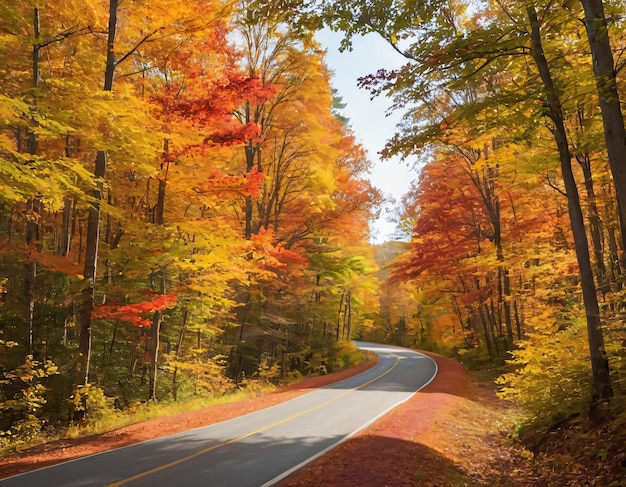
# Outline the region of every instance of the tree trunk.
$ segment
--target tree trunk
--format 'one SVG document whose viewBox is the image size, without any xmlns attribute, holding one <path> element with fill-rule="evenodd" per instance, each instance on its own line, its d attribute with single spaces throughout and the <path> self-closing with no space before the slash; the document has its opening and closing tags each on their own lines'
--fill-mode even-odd
<svg viewBox="0 0 626 487">
<path fill-rule="evenodd" d="M 500 341 L 502 337 L 501 329 L 499 333 L 496 321 L 496 317 L 494 314 L 493 300 L 490 300 L 490 303 L 485 302 L 483 307 L 487 323 L 489 327 L 493 345 L 495 357 L 500 357 L 501 353 L 500 348 Z"/>
<path fill-rule="evenodd" d="M 245 239 L 249 240 L 252 235 L 252 224 L 253 208 L 253 204 L 251 196 L 245 196 Z M 246 161 L 246 171 L 249 172 L 253 169 L 254 165 L 255 155 L 256 149 L 251 139 L 245 147 Z"/>
<path fill-rule="evenodd" d="M 94 193 L 94 202 L 88 212 L 85 262 L 84 266 L 84 279 L 87 284 L 82 292 L 82 304 L 80 314 L 80 325 L 79 358 L 76 370 L 75 385 L 84 385 L 88 383 L 91 349 L 91 316 L 95 302 L 95 284 L 97 276 L 97 265 L 100 224 L 100 201 L 102 197 L 102 184 L 100 183 Z M 96 166 L 94 174 L 97 178 L 104 178 L 106 170 L 106 154 L 102 151 L 97 151 Z"/>
<path fill-rule="evenodd" d="M 496 179 L 499 174 L 499 168 L 488 165 L 480 171 L 474 167 L 480 158 L 481 151 L 465 150 L 459 147 L 458 150 L 468 163 L 466 171 L 480 195 L 488 214 L 491 227 L 493 233 L 491 237 L 496 251 L 496 258 L 499 262 L 497 278 L 498 298 L 498 325 L 500 338 L 502 335 L 502 322 L 505 326 L 507 335 L 507 350 L 513 347 L 513 333 L 510 302 L 511 294 L 508 269 L 504 265 L 505 261 L 502 244 L 502 236 L 501 211 L 496 184 Z M 489 160 L 489 146 L 485 145 L 482 154 L 486 162 Z"/>
<path fill-rule="evenodd" d="M 26 291 L 26 297 L 28 305 L 28 336 L 27 355 L 33 355 L 34 351 L 34 321 L 36 270 L 36 262 L 34 261 L 28 265 L 28 269 L 25 281 Z M 40 18 L 38 8 L 34 8 L 33 13 L 34 41 L 33 45 L 32 64 L 33 73 L 32 80 L 32 84 L 33 88 L 38 88 L 40 77 L 39 71 L 40 67 Z M 36 199 L 32 198 L 27 201 L 26 224 L 26 241 L 27 245 L 31 245 L 34 241 L 38 240 L 37 228 L 37 224 L 39 217 L 39 203 Z M 29 130 L 26 148 L 29 155 L 36 156 L 38 151 L 38 135 L 35 130 Z M 33 108 L 37 109 L 36 92 L 33 96 Z M 33 119 L 33 126 L 38 123 Z"/>
<path fill-rule="evenodd" d="M 494 354 L 491 336 L 488 323 L 484 313 L 482 305 L 478 305 L 478 311 L 482 329 L 489 357 L 494 359 Z"/>
<path fill-rule="evenodd" d="M 104 387 L 106 379 L 107 374 L 112 360 L 112 355 L 115 343 L 119 322 L 119 320 L 116 320 L 113 328 L 111 340 L 108 349 L 106 356 L 106 361 L 105 361 L 100 382 L 100 387 Z"/>
<path fill-rule="evenodd" d="M 37 266 L 36 262 L 28 263 L 28 269 L 26 277 L 26 296 L 28 304 L 28 338 L 27 355 L 33 356 L 34 352 L 34 320 L 35 298 L 35 287 L 37 271 Z"/>
<path fill-rule="evenodd" d="M 549 116 L 554 124 L 553 133 L 558 150 L 563 180 L 565 186 L 568 204 L 568 211 L 574 239 L 575 249 L 579 270 L 585 310 L 586 314 L 588 338 L 592 371 L 594 395 L 596 399 L 609 399 L 612 395 L 610 380 L 609 366 L 605 351 L 595 284 L 590 259 L 589 249 L 578 191 L 571 164 L 572 157 L 569 149 L 566 130 L 564 125 L 560 99 L 552 78 L 547 60 L 544 53 L 541 39 L 540 26 L 534 7 L 528 7 L 527 12 L 531 27 L 531 54 L 536 65 L 545 88 L 549 109 Z"/>
<path fill-rule="evenodd" d="M 610 291 L 606 274 L 607 274 L 602 247 L 602 234 L 601 221 L 597 205 L 593 178 L 592 175 L 590 158 L 588 154 L 582 154 L 575 157 L 583 171 L 588 204 L 588 219 L 589 223 L 591 240 L 596 267 L 596 273 L 599 288 L 604 292 Z"/>
<path fill-rule="evenodd" d="M 188 317 L 189 312 L 187 307 L 183 308 L 182 324 L 180 332 L 178 338 L 175 352 L 174 353 L 174 359 L 177 360 L 181 351 L 185 333 L 187 325 Z M 177 377 L 178 368 L 175 365 L 172 380 L 172 393 L 174 401 L 177 401 L 178 384 Z"/>
<path fill-rule="evenodd" d="M 162 319 L 162 313 L 160 310 L 154 312 L 151 328 L 151 337 L 152 347 L 150 355 L 149 386 L 149 401 L 157 402 L 156 392 L 157 376 L 158 351 L 160 342 L 160 330 Z"/>
<path fill-rule="evenodd" d="M 345 295 L 345 291 L 343 291 L 340 298 L 339 305 L 337 320 L 336 331 L 336 341 L 339 341 L 340 335 L 341 318 L 341 314 L 343 309 L 343 304 Z"/>
<path fill-rule="evenodd" d="M 503 268 L 503 282 L 504 300 L 503 298 L 504 315 L 507 333 L 508 347 L 509 350 L 513 348 L 513 328 L 512 324 L 511 301 L 511 295 L 510 276 L 508 268 Z"/>
<path fill-rule="evenodd" d="M 514 312 L 516 325 L 517 337 L 518 340 L 521 340 L 523 335 L 522 332 L 522 324 L 520 315 L 518 307 L 518 302 L 516 301 L 518 300 L 514 301 Z"/>
<path fill-rule="evenodd" d="M 352 330 L 352 318 L 351 297 L 351 291 L 348 291 L 347 298 L 347 328 L 346 339 L 350 341 Z"/>
<path fill-rule="evenodd" d="M 61 234 L 57 251 L 58 255 L 66 257 L 68 256 L 71 249 L 72 230 L 73 224 L 72 226 L 74 211 L 74 206 L 75 200 L 72 198 L 65 198 L 62 213 Z"/>
<path fill-rule="evenodd" d="M 610 255 L 610 266 L 609 271 L 611 279 L 615 284 L 617 290 L 621 290 L 622 286 L 621 279 L 617 279 L 617 277 L 622 275 L 622 267 L 619 256 L 619 251 L 617 241 L 615 225 L 608 225 L 607 233 Z"/>
<path fill-rule="evenodd" d="M 97 272 L 98 249 L 100 229 L 100 202 L 102 198 L 103 184 L 106 174 L 107 154 L 102 150 L 98 150 L 96 156 L 94 176 L 98 182 L 98 186 L 94 191 L 94 202 L 89 209 L 88 216 L 84 272 L 84 278 L 86 285 L 82 293 L 82 303 L 80 317 L 79 357 L 75 372 L 74 382 L 75 386 L 88 383 L 91 349 L 91 314 L 94 307 L 95 287 Z M 104 91 L 112 91 L 114 73 L 116 65 L 114 50 L 117 22 L 118 0 L 110 0 L 107 45 L 107 53 L 105 73 Z"/>
<path fill-rule="evenodd" d="M 163 152 L 163 160 L 162 164 L 163 172 L 163 176 L 158 179 L 158 189 L 154 223 L 160 225 L 164 225 L 164 213 L 167 179 L 169 168 L 169 139 L 164 139 Z"/>
<path fill-rule="evenodd" d="M 608 154 L 609 163 L 615 187 L 621 233 L 621 251 L 626 252 L 626 131 L 624 125 L 624 120 L 620 105 L 620 99 L 616 81 L 616 73 L 602 0 L 580 0 L 585 13 L 585 23 L 592 57 L 597 89 L 603 124 L 605 141 Z"/>
<path fill-rule="evenodd" d="M 151 328 L 150 330 L 152 347 L 150 353 L 149 389 L 149 400 L 157 402 L 156 392 L 157 374 L 158 356 L 160 341 L 160 331 L 163 314 L 161 310 L 158 310 L 154 312 Z M 164 272 L 164 268 L 162 268 L 160 274 L 160 287 L 159 291 L 162 296 L 166 293 L 166 284 Z"/>
</svg>

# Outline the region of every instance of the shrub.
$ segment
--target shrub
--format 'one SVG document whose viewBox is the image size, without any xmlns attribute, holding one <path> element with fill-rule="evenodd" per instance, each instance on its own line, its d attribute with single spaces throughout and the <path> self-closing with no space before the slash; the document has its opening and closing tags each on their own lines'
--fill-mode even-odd
<svg viewBox="0 0 626 487">
<path fill-rule="evenodd" d="M 511 352 L 512 358 L 508 363 L 514 367 L 513 372 L 503 374 L 495 381 L 502 386 L 499 395 L 503 399 L 513 401 L 522 407 L 523 413 L 520 428 L 531 426 L 535 430 L 548 429 L 557 421 L 583 411 L 588 407 L 591 396 L 591 377 L 585 328 L 584 323 L 577 322 L 566 328 L 555 332 L 534 333 L 520 344 L 520 348 Z"/>
<path fill-rule="evenodd" d="M 100 421 L 114 411 L 113 404 L 114 399 L 107 397 L 102 389 L 92 384 L 88 384 L 83 386 L 78 386 L 75 393 L 70 398 L 73 407 L 73 411 L 77 412 L 81 412 L 83 422 L 88 425 L 92 425 Z"/>
<path fill-rule="evenodd" d="M 55 364 L 50 361 L 37 361 L 33 359 L 32 355 L 28 355 L 24 363 L 13 370 L 0 372 L 0 408 L 4 421 L 0 430 L 1 439 L 0 444 L 3 449 L 10 445 L 16 446 L 22 443 L 31 441 L 40 435 L 45 421 L 39 416 L 45 404 L 47 389 L 43 383 L 48 377 L 59 373 Z M 7 346 L 6 342 L 1 342 L 0 346 Z"/>
</svg>

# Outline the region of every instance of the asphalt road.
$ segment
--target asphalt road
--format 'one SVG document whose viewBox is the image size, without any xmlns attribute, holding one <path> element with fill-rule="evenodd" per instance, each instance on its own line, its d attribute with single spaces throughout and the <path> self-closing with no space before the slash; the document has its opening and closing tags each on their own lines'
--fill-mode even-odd
<svg viewBox="0 0 626 487">
<path fill-rule="evenodd" d="M 340 382 L 313 391 L 281 404 L 224 422 L 98 454 L 1 480 L 0 487 L 83 487 L 87 486 L 128 487 L 202 486 L 247 487 L 270 486 L 342 442 L 409 398 L 433 379 L 437 372 L 436 362 L 422 354 L 403 348 L 360 342 L 356 342 L 360 348 L 374 351 L 380 358 L 379 363 L 368 371 Z"/>
</svg>

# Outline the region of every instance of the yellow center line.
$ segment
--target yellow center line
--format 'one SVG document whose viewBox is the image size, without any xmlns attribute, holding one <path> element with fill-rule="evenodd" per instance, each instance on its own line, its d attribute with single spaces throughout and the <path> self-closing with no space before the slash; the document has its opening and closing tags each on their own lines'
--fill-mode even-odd
<svg viewBox="0 0 626 487">
<path fill-rule="evenodd" d="M 328 405 L 346 396 L 355 391 L 362 389 L 385 376 L 395 369 L 402 357 L 392 353 L 396 360 L 393 366 L 382 374 L 359 386 L 349 390 L 334 398 L 297 413 L 289 417 L 223 442 L 204 449 L 182 458 L 160 466 L 107 485 L 106 487 L 118 487 L 142 478 L 175 466 L 203 455 L 217 449 L 240 441 L 256 434 L 264 432 L 274 427 L 284 424 L 308 413 Z"/>
</svg>

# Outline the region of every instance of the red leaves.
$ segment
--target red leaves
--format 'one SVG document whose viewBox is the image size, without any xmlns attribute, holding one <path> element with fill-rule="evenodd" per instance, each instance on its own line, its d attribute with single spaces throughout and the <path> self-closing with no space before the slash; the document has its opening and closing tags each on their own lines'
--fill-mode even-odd
<svg viewBox="0 0 626 487">
<path fill-rule="evenodd" d="M 279 269 L 286 268 L 292 265 L 297 265 L 308 266 L 308 260 L 298 253 L 290 250 L 284 247 L 280 244 L 275 244 L 273 241 L 275 236 L 273 230 L 261 228 L 258 234 L 252 236 L 251 241 L 254 246 L 254 252 L 257 257 L 263 260 L 265 268 L 270 269 Z"/>
<path fill-rule="evenodd" d="M 454 275 L 464 272 L 473 273 L 473 267 L 459 265 L 463 260 L 480 253 L 485 230 L 489 228 L 489 221 L 479 194 L 461 165 L 450 159 L 435 161 L 429 164 L 423 170 L 419 188 L 413 199 L 404 201 L 408 211 L 416 214 L 416 222 L 413 229 L 413 238 L 409 246 L 410 251 L 403 260 L 398 262 L 393 273 L 393 280 L 415 279 L 427 271 L 445 275 Z"/>
<path fill-rule="evenodd" d="M 253 198 L 260 198 L 260 188 L 265 178 L 264 174 L 258 171 L 256 167 L 252 167 L 254 168 L 245 175 L 247 186 L 247 194 Z"/>
<path fill-rule="evenodd" d="M 257 103 L 262 103 L 276 94 L 277 88 L 271 85 L 263 85 L 261 81 L 256 78 L 247 78 L 240 75 L 231 73 L 219 80 L 209 79 L 203 74 L 193 73 L 188 73 L 184 83 L 173 83 L 165 87 L 162 93 L 152 98 L 164 116 L 173 120 L 177 118 L 191 121 L 195 126 L 212 129 L 214 134 L 206 139 L 216 143 L 221 137 L 228 143 L 256 137 L 258 130 L 252 123 L 243 127 L 234 120 L 232 113 L 236 107 L 246 101 Z"/>
<path fill-rule="evenodd" d="M 238 122 L 230 121 L 232 122 L 211 134 L 204 139 L 204 144 L 214 145 L 229 146 L 238 144 L 242 144 L 249 140 L 257 141 L 259 136 L 259 127 L 253 123 L 249 123 L 243 126 L 241 126 Z"/>
<path fill-rule="evenodd" d="M 279 245 L 278 245 L 270 251 L 270 255 L 282 264 L 286 265 L 291 264 L 307 266 L 309 262 L 300 254 L 287 249 Z"/>
<path fill-rule="evenodd" d="M 119 306 L 120 305 L 107 305 L 97 306 L 92 313 L 92 319 L 116 319 L 129 322 L 138 327 L 150 327 L 152 323 L 149 319 L 143 317 L 140 315 L 158 311 L 172 307 L 178 299 L 175 295 L 168 294 L 164 295 L 160 295 L 151 300 L 137 303 Z"/>
<path fill-rule="evenodd" d="M 215 170 L 210 173 L 209 178 L 204 181 L 193 189 L 199 193 L 235 193 L 254 198 L 260 197 L 260 187 L 264 180 L 264 175 L 254 168 L 243 176 L 225 175 L 219 171 Z"/>
</svg>

